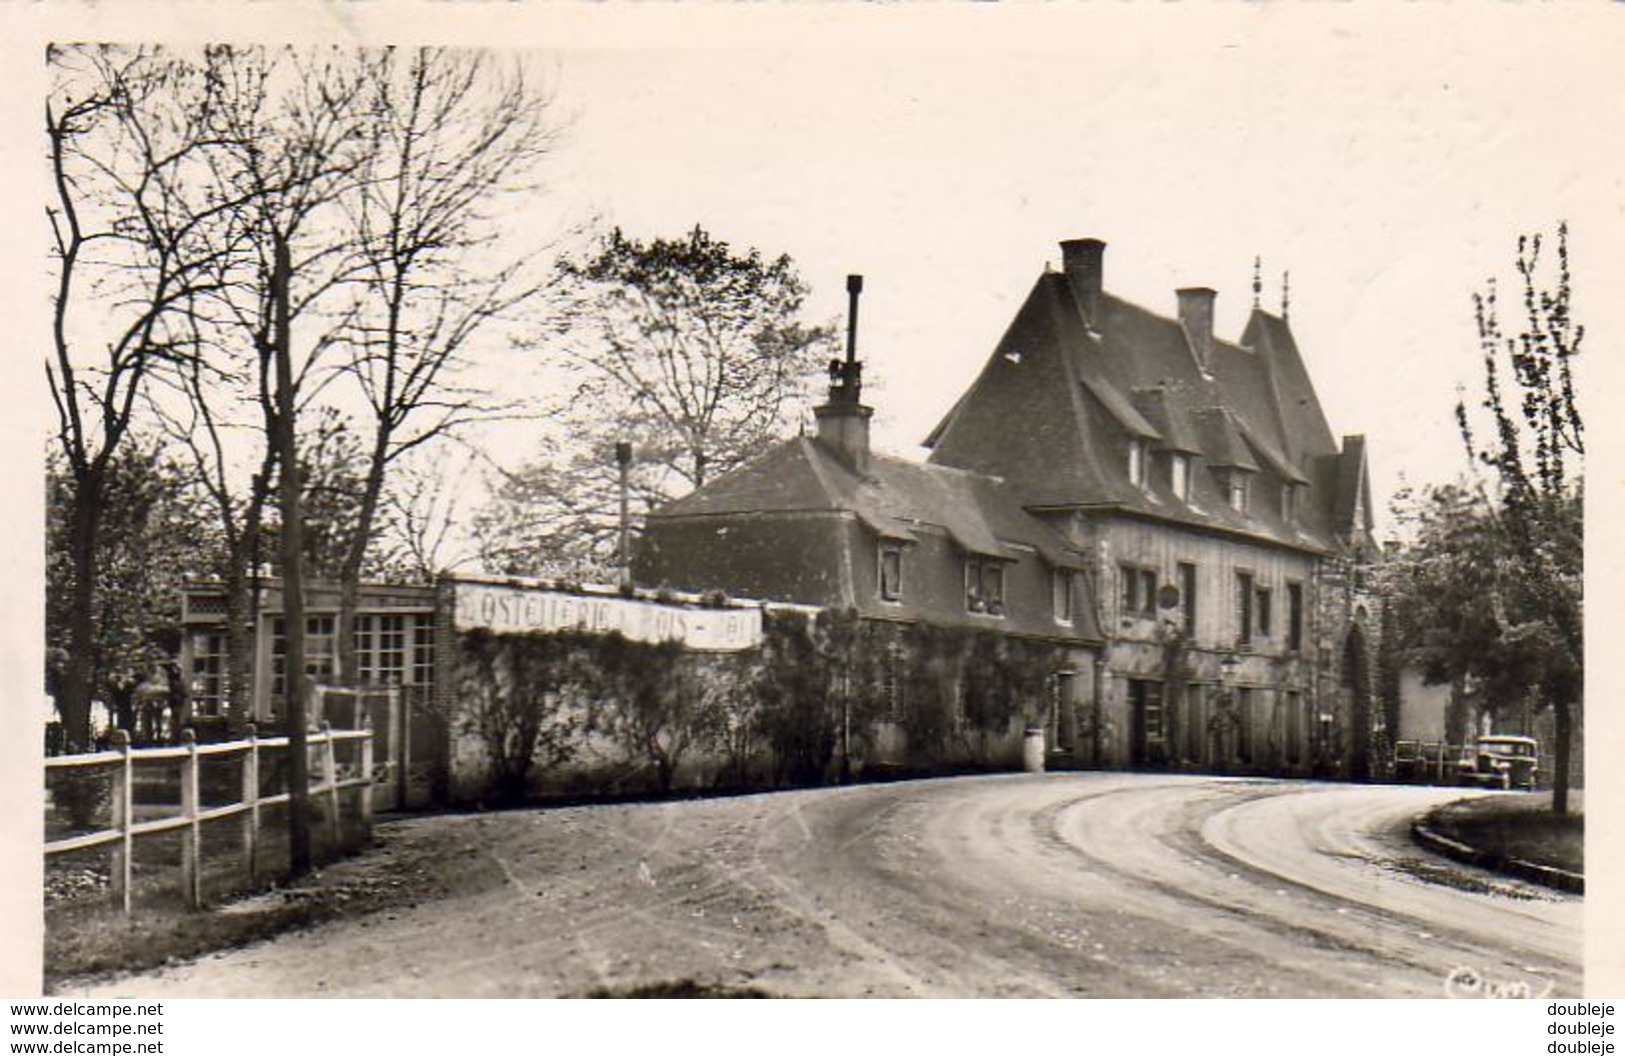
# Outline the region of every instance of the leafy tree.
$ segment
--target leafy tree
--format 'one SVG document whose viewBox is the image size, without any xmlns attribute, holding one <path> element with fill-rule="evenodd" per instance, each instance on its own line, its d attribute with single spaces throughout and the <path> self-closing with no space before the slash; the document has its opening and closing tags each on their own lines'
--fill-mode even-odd
<svg viewBox="0 0 1625 1056">
<path fill-rule="evenodd" d="M 87 652 L 93 696 L 113 709 L 115 725 L 133 731 L 135 693 L 145 680 L 159 681 L 157 672 L 177 652 L 180 634 L 180 585 L 198 550 L 211 544 L 197 532 L 196 499 L 188 490 L 185 476 L 150 444 L 123 447 L 109 463 L 105 487 L 104 538 L 95 567 L 93 633 Z M 81 568 L 71 557 L 72 479 L 58 455 L 47 460 L 47 640 L 64 642 L 75 592 L 73 580 Z M 67 651 L 56 647 L 48 652 L 47 689 L 59 695 L 67 675 Z"/>
<path fill-rule="evenodd" d="M 316 578 L 336 581 L 342 576 L 354 539 L 362 531 L 360 510 L 366 464 L 361 439 L 355 435 L 350 421 L 331 409 L 325 409 L 312 426 L 301 430 L 299 449 L 300 472 L 299 477 L 303 522 L 302 541 L 305 568 Z"/>
<path fill-rule="evenodd" d="M 1437 487 L 1403 501 L 1400 516 L 1415 527 L 1416 540 L 1390 565 L 1398 602 L 1398 635 L 1431 683 L 1452 683 L 1459 698 L 1469 683 L 1492 713 L 1533 700 L 1553 709 L 1555 730 L 1554 811 L 1566 813 L 1574 709 L 1583 707 L 1583 428 L 1572 370 L 1585 333 L 1572 317 L 1566 226 L 1559 225 L 1553 256 L 1539 234 L 1519 238 L 1517 260 L 1522 320 L 1515 335 L 1504 331 L 1495 280 L 1473 298 L 1485 383 L 1479 407 L 1490 428 L 1483 438 L 1464 399 L 1455 408 L 1461 433 L 1474 464 L 1494 472 L 1488 487 Z"/>
<path fill-rule="evenodd" d="M 1473 299 L 1486 385 L 1481 404 L 1492 426 L 1488 438 L 1481 441 L 1463 402 L 1456 414 L 1469 453 L 1494 472 L 1498 488 L 1490 509 L 1490 522 L 1514 573 L 1507 593 L 1493 597 L 1508 652 L 1516 654 L 1528 685 L 1553 709 L 1555 724 L 1554 812 L 1566 814 L 1574 711 L 1583 707 L 1583 480 L 1584 434 L 1573 371 L 1586 331 L 1573 317 L 1567 225 L 1559 224 L 1553 249 L 1538 233 L 1519 237 L 1517 259 L 1521 316 L 1515 335 L 1503 330 L 1495 281 Z"/>
<path fill-rule="evenodd" d="M 487 564 L 512 572 L 600 571 L 613 565 L 618 509 L 618 469 L 613 454 L 616 442 L 631 441 L 637 458 L 629 481 L 637 508 L 643 512 L 744 464 L 793 428 L 810 380 L 820 374 L 833 330 L 801 320 L 807 289 L 787 255 L 768 260 L 756 248 L 739 253 L 698 225 L 683 238 L 640 241 L 615 228 L 585 257 L 565 257 L 558 263 L 554 291 L 560 307 L 545 338 L 551 364 L 574 380 L 548 408 L 542 457 L 506 476 L 480 525 Z"/>
</svg>

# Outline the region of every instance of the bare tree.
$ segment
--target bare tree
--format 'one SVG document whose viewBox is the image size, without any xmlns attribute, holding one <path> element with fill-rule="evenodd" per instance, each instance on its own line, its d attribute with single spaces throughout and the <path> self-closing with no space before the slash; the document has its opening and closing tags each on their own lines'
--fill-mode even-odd
<svg viewBox="0 0 1625 1056">
<path fill-rule="evenodd" d="M 363 80 L 355 59 L 335 50 L 299 51 L 213 47 L 207 53 L 208 110 L 217 146 L 209 155 L 217 187 L 244 187 L 252 197 L 230 217 L 250 251 L 232 262 L 218 300 L 224 320 L 251 339 L 260 361 L 260 406 L 277 467 L 286 673 L 285 714 L 289 741 L 290 869 L 297 876 L 311 865 L 306 740 L 307 677 L 304 650 L 304 551 L 297 429 L 299 411 L 321 385 L 318 366 L 345 320 L 323 320 L 321 298 L 350 275 L 356 262 L 350 244 L 331 235 L 336 201 L 359 180 L 365 148 Z M 292 326 L 301 316 L 316 320 L 314 336 L 296 346 Z"/>
<path fill-rule="evenodd" d="M 190 300 L 214 288 L 218 261 L 233 250 L 230 237 L 221 238 L 222 221 L 242 205 L 247 193 L 232 187 L 209 193 L 190 176 L 213 138 L 203 109 L 196 106 L 197 71 L 160 51 L 87 46 L 52 48 L 48 57 L 54 81 L 45 111 L 54 200 L 47 209 L 52 226 L 56 284 L 53 293 L 52 348 L 45 367 L 57 416 L 56 439 L 69 482 L 69 558 L 74 567 L 60 707 L 69 750 L 88 746 L 97 562 L 112 461 L 131 434 L 140 397 L 157 365 L 186 355 L 174 319 Z"/>
<path fill-rule="evenodd" d="M 428 584 L 442 571 L 453 570 L 475 560 L 460 532 L 461 498 L 470 481 L 475 462 L 472 453 L 455 458 L 441 448 L 430 453 L 395 463 L 381 500 L 379 552 L 369 558 L 369 565 L 389 578 Z"/>
<path fill-rule="evenodd" d="M 179 448 L 212 518 L 218 545 L 201 557 L 201 565 L 220 579 L 226 597 L 226 715 L 233 729 L 240 729 L 250 716 L 258 584 L 261 565 L 271 555 L 265 539 L 266 511 L 277 465 L 276 453 L 263 426 L 263 403 L 268 402 L 269 380 L 262 369 L 258 352 L 246 342 L 206 338 L 201 324 L 203 312 L 195 306 L 186 319 L 192 352 L 155 376 L 162 384 L 151 396 L 151 415 L 171 444 Z"/>
<path fill-rule="evenodd" d="M 403 456 L 499 409 L 489 395 L 468 382 L 466 353 L 473 339 L 541 291 L 545 281 L 533 273 L 534 251 L 502 258 L 499 209 L 513 191 L 532 190 L 535 171 L 555 142 L 548 95 L 520 67 L 483 53 L 419 48 L 385 51 L 363 64 L 367 109 L 365 164 L 353 194 L 344 200 L 360 265 L 347 284 L 351 300 L 344 337 L 351 354 L 340 369 L 354 381 L 369 411 L 369 433 L 355 526 L 341 567 L 340 666 L 348 675 L 356 670 L 353 630 L 363 571 L 385 497 L 387 472 Z"/>
</svg>

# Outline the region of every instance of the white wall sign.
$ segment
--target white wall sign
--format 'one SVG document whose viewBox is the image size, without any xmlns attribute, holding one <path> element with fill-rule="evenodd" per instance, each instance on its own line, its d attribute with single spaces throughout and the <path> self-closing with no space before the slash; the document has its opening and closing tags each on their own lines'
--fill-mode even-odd
<svg viewBox="0 0 1625 1056">
<path fill-rule="evenodd" d="M 679 641 L 688 649 L 700 651 L 737 651 L 759 646 L 762 640 L 762 614 L 759 608 L 693 608 L 625 597 L 580 595 L 525 587 L 456 581 L 455 590 L 454 624 L 457 629 L 485 628 L 500 633 L 546 632 L 573 629 L 601 633 L 618 632 L 630 639 L 644 642 Z"/>
</svg>

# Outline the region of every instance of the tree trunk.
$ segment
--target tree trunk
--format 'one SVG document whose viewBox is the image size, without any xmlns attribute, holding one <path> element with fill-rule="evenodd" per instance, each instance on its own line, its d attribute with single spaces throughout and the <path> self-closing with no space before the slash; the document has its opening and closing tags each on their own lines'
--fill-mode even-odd
<svg viewBox="0 0 1625 1056">
<path fill-rule="evenodd" d="M 223 579 L 226 593 L 227 622 L 225 631 L 226 649 L 226 718 L 231 731 L 241 731 L 249 720 L 252 704 L 252 670 L 254 635 L 251 592 L 238 554 L 234 553 L 229 556 Z"/>
<path fill-rule="evenodd" d="M 360 599 L 362 572 L 380 499 L 390 440 L 390 431 L 380 430 L 369 459 L 367 477 L 352 536 L 348 541 L 340 579 L 340 610 L 337 625 L 337 649 L 341 678 L 344 685 L 359 686 L 359 667 L 355 639 L 355 630 Z"/>
<path fill-rule="evenodd" d="M 308 872 L 312 865 L 309 791 L 304 622 L 302 512 L 295 423 L 297 404 L 294 391 L 291 352 L 289 289 L 290 274 L 289 249 L 279 237 L 275 247 L 273 297 L 275 314 L 276 426 L 280 466 L 281 546 L 285 636 L 285 694 L 288 742 L 290 871 L 295 878 Z"/>
<path fill-rule="evenodd" d="M 96 662 L 95 631 L 95 588 L 98 571 L 97 555 L 103 485 L 101 475 L 92 468 L 75 472 L 69 546 L 73 564 L 73 583 L 67 626 L 67 661 L 64 673 L 61 698 L 57 703 L 61 713 L 66 752 L 73 753 L 86 752 L 92 744 L 91 707 Z"/>
</svg>

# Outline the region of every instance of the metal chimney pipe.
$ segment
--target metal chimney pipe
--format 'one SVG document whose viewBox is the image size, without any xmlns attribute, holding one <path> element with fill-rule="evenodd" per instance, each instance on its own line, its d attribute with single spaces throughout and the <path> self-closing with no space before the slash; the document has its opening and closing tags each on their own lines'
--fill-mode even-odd
<svg viewBox="0 0 1625 1056">
<path fill-rule="evenodd" d="M 615 446 L 615 457 L 618 468 L 619 502 L 618 545 L 621 586 L 632 587 L 632 575 L 630 565 L 629 471 L 633 456 L 632 443 L 620 440 Z"/>
<path fill-rule="evenodd" d="M 856 358 L 856 343 L 858 319 L 859 296 L 863 288 L 863 276 L 856 274 L 849 274 L 846 280 L 846 287 L 849 297 L 848 334 L 846 362 L 850 364 L 854 363 Z"/>
</svg>

